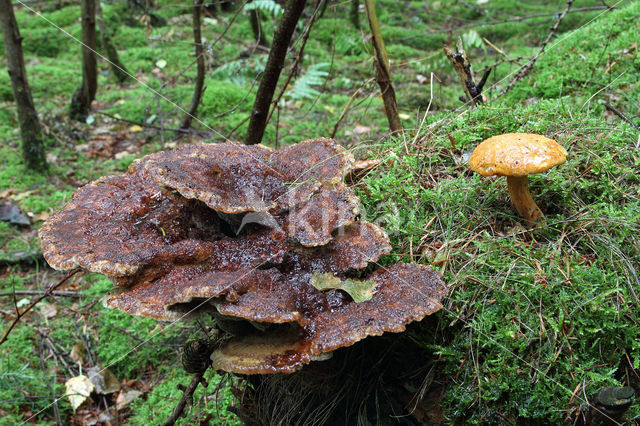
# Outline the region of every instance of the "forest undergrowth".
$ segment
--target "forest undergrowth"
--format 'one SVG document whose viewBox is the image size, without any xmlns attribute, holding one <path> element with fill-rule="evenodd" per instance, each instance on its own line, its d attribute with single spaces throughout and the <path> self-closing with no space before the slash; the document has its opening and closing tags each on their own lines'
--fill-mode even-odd
<svg viewBox="0 0 640 426">
<path fill-rule="evenodd" d="M 380 0 L 378 13 L 389 55 L 404 134 L 389 136 L 364 13 L 357 28 L 350 19 L 350 2 L 331 2 L 311 30 L 303 61 L 267 127 L 263 143 L 275 147 L 332 134 L 359 159 L 377 158 L 381 162 L 353 186 L 362 201 L 362 217 L 383 227 L 392 239 L 393 251 L 381 264 L 402 260 L 426 264 L 441 272 L 450 289 L 442 310 L 406 331 L 409 338 L 424 351 L 424 365 L 431 371 L 424 405 L 414 407 L 414 418 L 433 423 L 553 423 L 581 421 L 588 411 L 587 400 L 603 386 L 631 386 L 640 393 L 640 114 L 639 2 L 621 0 L 608 9 L 600 1 L 577 0 L 529 74 L 503 96 L 496 95 L 537 51 L 565 2 L 499 0 L 438 2 Z M 122 61 L 136 79 L 118 85 L 106 61 L 99 61 L 98 95 L 85 124 L 67 119 L 69 101 L 82 77 L 80 58 L 80 6 L 75 0 L 17 8 L 29 80 L 45 132 L 49 174 L 29 172 L 21 163 L 17 118 L 7 72 L 0 73 L 0 203 L 13 203 L 29 216 L 30 226 L 0 221 L 0 312 L 6 325 L 15 317 L 15 306 L 24 307 L 64 275 L 49 268 L 42 258 L 37 230 L 50 214 L 64 206 L 75 189 L 104 175 L 123 173 L 135 158 L 180 144 L 243 139 L 267 52 L 256 46 L 246 12 L 226 11 L 204 17 L 202 31 L 207 44 L 205 92 L 191 131 L 178 139 L 175 134 L 190 100 L 195 72 L 189 2 L 158 1 L 154 10 L 167 24 L 154 26 L 121 1 L 103 1 L 104 17 Z M 103 275 L 76 275 L 58 294 L 46 299 L 16 325 L 0 354 L 0 424 L 55 424 L 57 415 L 66 424 L 162 423 L 171 413 L 190 377 L 180 365 L 180 349 L 186 340 L 203 334 L 201 326 L 193 322 L 168 323 L 133 317 L 103 307 L 99 299 L 113 286 Z M 504 178 L 486 179 L 469 170 L 466 159 L 481 140 L 506 132 L 540 133 L 556 140 L 568 150 L 567 163 L 530 178 L 532 194 L 547 217 L 543 225 L 533 230 L 525 228 L 511 205 Z M 208 388 L 195 391 L 193 408 L 178 423 L 240 424 L 232 409 L 235 378 L 207 372 Z M 485 91 L 489 101 L 473 108 L 461 101 L 462 88 L 441 46 L 453 45 L 460 36 L 477 73 L 488 67 L 492 69 Z M 65 395 L 65 381 L 97 365 L 107 367 L 120 384 L 117 392 L 98 395 L 74 412 Z M 262 28 L 270 39 L 278 15 L 263 10 Z M 627 413 L 628 422 L 639 423 L 640 407 L 636 402 Z"/>
</svg>

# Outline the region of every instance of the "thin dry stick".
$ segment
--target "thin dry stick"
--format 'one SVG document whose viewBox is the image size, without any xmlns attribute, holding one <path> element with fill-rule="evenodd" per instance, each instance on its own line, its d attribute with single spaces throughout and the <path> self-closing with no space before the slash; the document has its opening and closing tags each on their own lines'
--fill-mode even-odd
<svg viewBox="0 0 640 426">
<path fill-rule="evenodd" d="M 44 294 L 47 290 L 12 290 L 14 291 L 0 293 L 0 296 L 27 295 L 40 295 Z M 81 292 L 71 291 L 54 291 L 49 293 L 49 296 L 72 297 L 82 297 L 83 294 Z"/>
<path fill-rule="evenodd" d="M 575 0 L 567 0 L 567 2 L 564 10 L 559 14 L 557 19 L 549 34 L 543 42 L 539 50 L 534 57 L 517 72 L 509 83 L 496 97 L 497 98 L 501 97 L 514 87 L 516 83 L 528 75 L 538 58 L 544 51 L 546 47 L 557 31 L 560 24 L 569 11 L 574 1 Z"/>
<path fill-rule="evenodd" d="M 197 111 L 203 92 L 205 73 L 205 64 L 204 51 L 202 43 L 200 18 L 202 6 L 204 0 L 195 0 L 192 15 L 192 21 L 194 38 L 196 61 L 197 59 L 197 73 L 191 105 L 180 126 L 180 129 L 187 129 L 191 127 L 192 117 L 194 117 Z"/>
<path fill-rule="evenodd" d="M 68 281 L 72 277 L 76 274 L 82 270 L 78 268 L 68 274 L 58 282 L 54 285 L 48 288 L 45 293 L 36 299 L 21 312 L 17 306 L 15 306 L 16 316 L 10 325 L 8 326 L 0 340 L 0 346 L 7 340 L 9 335 L 13 329 L 24 316 L 36 305 L 41 301 L 52 294 L 52 292 Z"/>
<path fill-rule="evenodd" d="M 400 132 L 403 130 L 399 115 L 394 89 L 392 83 L 388 57 L 381 33 L 377 16 L 375 9 L 375 0 L 365 0 L 364 4 L 366 9 L 369 25 L 372 36 L 372 41 L 376 54 L 376 60 L 375 60 L 377 71 L 376 79 L 379 85 L 385 107 L 385 111 L 389 122 L 389 126 L 392 132 Z"/>
<path fill-rule="evenodd" d="M 306 3 L 306 0 L 288 0 L 286 4 L 285 10 L 275 34 L 273 40 L 266 66 L 260 83 L 251 115 L 249 125 L 245 139 L 246 144 L 251 145 L 260 143 L 263 137 L 266 125 L 266 121 L 275 90 L 284 62 L 289 45 L 299 19 Z"/>
<path fill-rule="evenodd" d="M 57 402 L 57 398 L 51 381 L 46 380 L 53 402 L 54 413 L 56 421 L 56 426 L 62 426 L 59 408 Z M 46 379 L 47 373 L 45 365 L 43 353 L 43 349 L 44 343 L 41 336 L 39 339 L 38 351 L 40 367 L 42 371 L 44 379 Z"/>
<path fill-rule="evenodd" d="M 520 22 L 527 20 L 544 17 L 554 16 L 558 13 L 544 13 L 542 14 L 534 14 L 520 17 L 516 17 L 502 20 L 487 21 L 466 25 L 448 28 L 426 32 L 397 39 L 397 41 L 404 41 L 416 38 L 423 37 L 427 35 L 443 33 L 449 33 L 466 29 L 475 28 L 485 26 L 491 26 L 505 23 Z M 615 9 L 615 6 L 594 6 L 588 7 L 578 8 L 570 11 L 567 13 L 573 13 Z"/>
<path fill-rule="evenodd" d="M 342 111 L 339 117 L 334 126 L 331 136 L 331 138 L 334 138 L 338 130 L 340 124 L 343 119 L 350 108 L 353 102 L 360 91 L 376 78 L 371 78 L 365 82 L 357 88 L 357 89 L 350 98 L 345 106 Z"/>
<path fill-rule="evenodd" d="M 316 5 L 308 24 L 304 34 L 303 33 L 300 49 L 299 49 L 289 74 L 276 98 L 272 103 L 272 107 L 266 120 L 266 126 L 269 122 L 274 112 L 289 84 L 302 58 L 307 41 L 313 25 L 317 19 L 317 15 L 321 5 L 325 0 L 319 0 Z"/>
<path fill-rule="evenodd" d="M 476 85 L 475 80 L 475 74 L 472 69 L 471 64 L 465 51 L 461 39 L 459 38 L 455 51 L 447 46 L 443 47 L 445 54 L 453 66 L 463 86 L 466 95 L 473 106 L 486 101 L 486 96 L 482 94 L 482 90 L 488 78 L 491 68 L 486 69 L 480 81 Z"/>
<path fill-rule="evenodd" d="M 640 127 L 637 125 L 629 118 L 623 113 L 612 105 L 608 103 L 605 103 L 604 105 L 606 109 L 612 112 L 618 116 L 620 118 L 632 126 L 635 130 L 640 132 Z"/>
<path fill-rule="evenodd" d="M 205 387 L 207 386 L 205 379 L 203 378 L 204 372 L 195 375 L 189 385 L 184 389 L 183 394 L 173 411 L 169 418 L 164 422 L 162 426 L 170 426 L 174 425 L 177 420 L 182 416 L 185 409 L 187 405 L 191 406 L 193 403 L 193 395 L 198 385 L 202 382 Z"/>
</svg>

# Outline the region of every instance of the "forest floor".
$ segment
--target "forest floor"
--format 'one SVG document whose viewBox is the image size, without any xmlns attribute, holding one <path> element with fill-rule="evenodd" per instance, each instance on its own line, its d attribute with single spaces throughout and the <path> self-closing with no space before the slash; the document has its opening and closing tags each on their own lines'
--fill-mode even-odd
<svg viewBox="0 0 640 426">
<path fill-rule="evenodd" d="M 364 218 L 386 229 L 395 248 L 384 262 L 411 261 L 427 264 L 442 273 L 450 289 L 443 310 L 407 332 L 424 350 L 425 363 L 431 370 L 427 407 L 412 414 L 435 423 L 574 422 L 587 413 L 587 399 L 604 386 L 632 386 L 640 393 L 640 111 L 640 1 L 608 2 L 577 0 L 529 74 L 504 96 L 497 96 L 515 74 L 538 51 L 565 2 L 492 0 L 442 2 L 381 0 L 378 7 L 405 133 L 391 138 L 374 76 L 373 57 L 364 14 L 360 13 L 360 30 L 349 19 L 350 2 L 331 3 L 312 29 L 300 71 L 286 90 L 262 142 L 274 147 L 332 134 L 359 159 L 378 158 L 382 162 L 354 186 L 362 201 Z M 30 84 L 45 131 L 50 172 L 44 176 L 25 169 L 21 162 L 19 130 L 8 75 L 0 72 L 0 206 L 16 205 L 28 218 L 29 225 L 0 221 L 0 312 L 6 326 L 15 318 L 15 306 L 25 307 L 65 275 L 49 268 L 41 257 L 37 230 L 51 213 L 65 205 L 75 189 L 104 175 L 122 173 L 135 158 L 180 144 L 204 141 L 242 140 L 255 96 L 256 78 L 266 62 L 266 52 L 255 46 L 246 12 L 226 11 L 204 18 L 202 31 L 208 45 L 206 88 L 192 132 L 177 140 L 175 132 L 190 101 L 195 74 L 190 2 L 159 1 L 155 12 L 167 25 L 151 26 L 140 11 L 129 11 L 125 2 L 103 2 L 105 20 L 123 63 L 136 79 L 117 85 L 107 62 L 100 60 L 97 99 L 85 124 L 67 119 L 68 102 L 81 80 L 79 1 L 62 1 L 59 10 L 48 4 L 16 8 Z M 72 278 L 57 295 L 46 299 L 18 323 L 0 352 L 0 424 L 55 424 L 58 415 L 64 424 L 160 423 L 168 417 L 190 379 L 179 364 L 182 342 L 201 333 L 197 324 L 155 322 L 104 308 L 99 300 L 113 285 L 102 275 L 86 274 Z M 470 171 L 466 163 L 471 149 L 485 138 L 506 132 L 535 132 L 556 139 L 569 153 L 566 163 L 531 179 L 531 191 L 547 217 L 542 227 L 527 231 L 511 206 L 504 179 L 486 179 Z M 193 408 L 178 423 L 238 424 L 232 411 L 231 377 L 208 373 L 209 388 L 196 391 Z M 459 99 L 463 90 L 441 47 L 454 44 L 460 35 L 477 73 L 490 66 L 486 105 L 471 108 Z M 100 364 L 116 376 L 117 391 L 98 393 L 74 413 L 65 394 L 65 381 Z M 275 18 L 264 12 L 263 29 L 270 39 Z M 633 405 L 626 418 L 639 423 L 640 406 Z M 351 97 L 354 101 L 338 122 Z"/>
</svg>

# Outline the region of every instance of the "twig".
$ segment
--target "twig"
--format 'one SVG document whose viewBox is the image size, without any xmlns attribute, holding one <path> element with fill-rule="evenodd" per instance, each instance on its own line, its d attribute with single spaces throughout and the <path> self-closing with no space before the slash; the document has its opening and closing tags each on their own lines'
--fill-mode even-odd
<svg viewBox="0 0 640 426">
<path fill-rule="evenodd" d="M 131 124 L 140 126 L 140 127 L 153 129 L 163 131 L 169 131 L 179 133 L 204 134 L 213 134 L 219 136 L 217 133 L 206 130 L 191 129 L 170 128 L 143 123 L 123 118 L 104 112 L 100 111 L 96 111 L 95 114 L 103 115 L 116 120 Z"/>
<path fill-rule="evenodd" d="M 52 292 L 65 283 L 72 277 L 82 270 L 78 268 L 68 274 L 57 283 L 46 290 L 44 294 L 36 299 L 21 312 L 16 305 L 15 309 L 16 313 L 16 317 L 6 329 L 0 341 L 0 346 L 7 340 L 9 335 L 13 329 L 24 316 L 34 307 L 41 301 L 47 297 L 51 295 Z"/>
<path fill-rule="evenodd" d="M 569 11 L 574 1 L 575 0 L 567 0 L 565 8 L 559 15 L 554 25 L 551 29 L 549 34 L 543 42 L 539 50 L 534 57 L 518 71 L 506 87 L 495 97 L 498 98 L 505 94 L 514 87 L 516 83 L 526 76 L 530 72 L 538 58 L 544 51 L 546 47 L 557 31 L 560 24 Z"/>
<path fill-rule="evenodd" d="M 187 405 L 191 406 L 193 403 L 193 395 L 198 385 L 202 382 L 206 388 L 206 382 L 203 377 L 204 373 L 200 373 L 195 375 L 189 385 L 184 389 L 183 394 L 173 411 L 169 418 L 164 422 L 162 426 L 170 426 L 174 425 L 177 420 L 182 416 L 185 409 Z"/>
<path fill-rule="evenodd" d="M 339 117 L 334 126 L 331 136 L 331 138 L 334 138 L 338 130 L 339 126 L 343 119 L 346 114 L 347 113 L 356 97 L 361 90 L 376 78 L 372 77 L 357 88 L 357 89 L 352 95 L 343 109 Z"/>
<path fill-rule="evenodd" d="M 12 290 L 14 291 L 0 293 L 0 297 L 1 296 L 24 295 L 39 295 L 44 294 L 48 290 Z M 57 291 L 49 292 L 48 296 L 73 297 L 81 297 L 84 295 L 80 292 L 74 291 L 67 291 L 61 290 L 63 291 Z"/>
<path fill-rule="evenodd" d="M 201 25 L 200 20 L 203 3 L 204 0 L 194 0 L 194 6 L 192 13 L 194 39 L 195 43 L 195 53 L 197 64 L 197 73 L 191 105 L 180 126 L 180 129 L 187 129 L 191 127 L 191 122 L 197 111 L 203 92 L 205 73 L 205 61 L 201 33 Z"/>
<path fill-rule="evenodd" d="M 245 138 L 245 143 L 251 145 L 260 143 L 263 137 L 266 125 L 266 121 L 276 87 L 286 56 L 287 51 L 297 24 L 307 0 L 287 0 L 285 10 L 274 36 L 268 58 L 256 96 L 250 119 L 249 126 Z"/>
<path fill-rule="evenodd" d="M 443 33 L 448 33 L 461 30 L 486 26 L 491 26 L 504 23 L 518 22 L 543 17 L 556 16 L 558 13 L 543 13 L 539 14 L 534 14 L 520 17 L 516 17 L 502 20 L 487 21 L 470 24 L 437 30 L 427 32 L 405 37 L 393 41 L 403 41 L 425 36 L 427 35 Z M 609 6 L 592 6 L 590 7 L 586 7 L 574 9 L 567 13 L 573 13 L 615 9 L 615 7 Z"/>
<path fill-rule="evenodd" d="M 313 25 L 317 19 L 318 12 L 322 3 L 329 0 L 319 0 L 316 5 L 314 10 L 309 20 L 309 22 L 302 37 L 301 45 L 299 49 L 293 64 L 292 64 L 290 73 L 288 75 L 281 89 L 272 104 L 273 105 L 267 117 L 265 125 L 269 123 L 272 116 L 289 84 L 295 73 L 302 58 L 305 47 Z"/>
<path fill-rule="evenodd" d="M 49 389 L 49 391 L 52 395 L 54 412 L 55 417 L 57 426 L 62 426 L 62 422 L 60 416 L 59 408 L 57 403 L 57 399 L 51 382 L 47 380 L 47 384 Z M 42 347 L 44 344 L 42 336 L 40 336 L 38 348 L 38 352 L 40 364 L 41 369 L 46 380 L 47 374 L 42 351 Z"/>
<path fill-rule="evenodd" d="M 614 113 L 619 117 L 631 125 L 635 130 L 640 132 L 640 127 L 633 122 L 633 121 L 612 105 L 608 103 L 605 103 L 604 105 L 606 109 Z"/>
<path fill-rule="evenodd" d="M 26 251 L 24 252 L 19 252 L 13 253 L 10 257 L 6 257 L 0 258 L 0 266 L 8 266 L 16 264 L 25 264 L 27 265 L 34 264 L 40 261 L 44 261 L 41 251 L 30 252 L 32 251 Z"/>
<path fill-rule="evenodd" d="M 454 50 L 445 45 L 443 49 L 447 57 L 452 64 L 462 84 L 467 97 L 474 106 L 478 103 L 484 103 L 487 97 L 482 94 L 482 90 L 490 73 L 491 68 L 486 69 L 480 81 L 476 85 L 475 80 L 475 74 L 471 68 L 471 64 L 465 51 L 460 37 L 455 50 Z"/>
</svg>

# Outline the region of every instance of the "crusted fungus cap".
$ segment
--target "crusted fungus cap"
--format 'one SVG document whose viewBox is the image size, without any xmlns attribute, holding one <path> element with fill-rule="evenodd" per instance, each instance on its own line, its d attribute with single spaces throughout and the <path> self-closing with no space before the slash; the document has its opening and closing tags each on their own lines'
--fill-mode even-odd
<svg viewBox="0 0 640 426">
<path fill-rule="evenodd" d="M 312 247 L 294 246 L 287 253 L 283 262 L 288 269 L 297 272 L 305 271 L 311 273 L 318 272 L 323 273 L 327 272 L 338 273 L 365 268 L 370 262 L 374 262 L 391 251 L 391 246 L 388 237 L 384 231 L 376 225 L 368 222 L 356 222 L 351 225 L 334 231 L 332 240 L 324 246 Z"/>
<path fill-rule="evenodd" d="M 154 154 L 144 161 L 144 167 L 160 184 L 174 189 L 187 198 L 200 200 L 212 209 L 225 213 L 240 213 L 250 211 L 267 211 L 276 204 L 267 196 L 281 186 L 283 181 L 280 172 L 270 165 L 269 160 L 272 150 L 260 145 L 242 145 L 235 143 L 225 143 L 223 144 L 202 144 L 181 146 L 175 149 Z"/>
<path fill-rule="evenodd" d="M 67 270 L 80 266 L 91 271 L 118 278 L 134 275 L 170 256 L 183 263 L 198 262 L 211 255 L 212 247 L 210 241 L 221 237 L 218 218 L 208 214 L 201 207 L 161 189 L 145 172 L 138 170 L 131 174 L 104 177 L 81 188 L 74 194 L 70 203 L 50 217 L 39 231 L 45 259 L 54 269 Z"/>
<path fill-rule="evenodd" d="M 356 303 L 346 298 L 339 298 L 337 302 L 328 300 L 335 297 L 335 292 L 323 293 L 310 289 L 307 281 L 306 294 L 312 295 L 313 302 L 301 315 L 305 318 L 300 327 L 280 327 L 273 330 L 233 338 L 212 354 L 213 368 L 243 374 L 292 373 L 314 359 L 321 359 L 334 350 L 352 345 L 368 336 L 376 336 L 388 332 L 400 332 L 405 330 L 406 324 L 418 321 L 442 308 L 441 300 L 446 294 L 447 288 L 438 274 L 427 267 L 413 264 L 397 264 L 387 268 L 382 268 L 368 277 L 378 285 L 372 300 Z"/>
<path fill-rule="evenodd" d="M 505 176 L 522 177 L 529 174 L 540 173 L 565 162 L 567 151 L 554 140 L 541 135 L 524 133 L 510 133 L 491 137 L 483 142 L 476 147 L 469 160 L 469 165 L 471 169 L 484 176 Z"/>
<path fill-rule="evenodd" d="M 325 185 L 307 201 L 292 208 L 289 212 L 283 226 L 288 235 L 292 237 L 302 245 L 309 247 L 326 245 L 332 238 L 332 233 L 335 229 L 352 224 L 359 213 L 358 199 L 351 189 L 340 183 L 335 185 Z"/>
<path fill-rule="evenodd" d="M 278 213 L 307 200 L 325 183 L 340 183 L 353 161 L 352 156 L 332 139 L 321 138 L 306 141 L 275 151 L 260 145 L 242 145 L 234 143 L 189 145 L 165 152 L 153 154 L 144 162 L 144 167 L 160 184 L 174 189 L 187 198 L 194 198 L 202 201 L 214 210 L 225 213 L 264 212 L 273 209 Z"/>
</svg>

